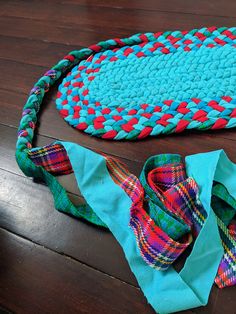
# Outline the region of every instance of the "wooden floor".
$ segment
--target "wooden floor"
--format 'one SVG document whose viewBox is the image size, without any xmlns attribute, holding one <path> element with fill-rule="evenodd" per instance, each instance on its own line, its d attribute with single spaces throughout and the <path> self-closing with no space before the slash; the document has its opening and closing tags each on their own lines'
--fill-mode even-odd
<svg viewBox="0 0 236 314">
<path fill-rule="evenodd" d="M 170 0 L 166 1 L 156 0 L 100 0 L 56 0 L 26 1 L 1 0 L 0 5 L 0 168 L 0 313 L 12 312 L 17 313 L 125 313 L 142 314 L 154 313 L 152 309 L 147 303 L 130 270 L 120 247 L 110 233 L 58 212 L 54 208 L 51 194 L 46 186 L 33 182 L 30 178 L 26 178 L 17 167 L 14 157 L 17 128 L 23 106 L 29 92 L 36 80 L 48 69 L 68 52 L 113 37 L 123 37 L 139 32 L 150 32 L 179 29 L 184 30 L 205 26 L 235 26 L 236 8 L 236 0 Z M 98 148 L 105 152 L 118 157 L 128 164 L 131 169 L 137 176 L 147 156 L 159 153 L 179 153 L 183 155 L 223 148 L 236 163 L 236 130 L 201 133 L 194 132 L 165 137 L 148 139 L 141 142 L 109 142 L 89 137 L 70 128 L 59 116 L 55 108 L 56 88 L 45 97 L 36 142 L 36 146 L 49 143 L 58 138 L 73 141 L 92 149 Z M 236 313 L 236 288 L 229 288 L 221 290 L 214 287 L 207 307 L 192 310 L 184 313 L 197 313 L 232 314 Z M 81 202 L 72 176 L 61 179 L 75 202 Z"/>
</svg>

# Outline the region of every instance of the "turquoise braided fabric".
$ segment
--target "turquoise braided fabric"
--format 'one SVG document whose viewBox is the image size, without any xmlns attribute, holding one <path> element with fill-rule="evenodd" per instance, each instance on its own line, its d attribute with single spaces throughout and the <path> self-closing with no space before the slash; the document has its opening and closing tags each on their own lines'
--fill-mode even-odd
<svg viewBox="0 0 236 314">
<path fill-rule="evenodd" d="M 188 32 L 171 32 L 152 34 L 138 34 L 131 38 L 142 38 L 141 42 L 132 45 L 128 44 L 91 55 L 73 68 L 64 79 L 60 86 L 56 103 L 61 115 L 72 126 L 94 136 L 115 140 L 143 138 L 149 135 L 153 136 L 183 131 L 187 129 L 199 129 L 197 130 L 228 128 L 236 126 L 236 99 L 235 95 L 236 79 L 235 49 L 236 45 L 236 29 L 214 28 L 205 28 Z"/>
<path fill-rule="evenodd" d="M 84 85 L 80 92 L 90 89 L 90 103 L 97 101 L 103 106 L 108 106 L 115 109 L 120 104 L 126 104 L 125 108 L 138 110 L 141 105 L 147 103 L 150 107 L 154 107 L 165 100 L 173 99 L 177 101 L 184 101 L 191 98 L 201 98 L 221 97 L 225 95 L 232 95 L 234 92 L 236 77 L 235 54 L 235 48 L 229 45 L 215 49 L 210 49 L 204 45 L 201 47 L 194 46 L 190 52 L 180 51 L 170 54 L 162 54 L 158 49 L 150 56 L 150 47 L 154 46 L 155 42 L 150 42 L 143 47 L 142 51 L 147 57 L 142 57 L 122 58 L 124 52 L 127 47 L 124 47 L 113 54 L 120 59 L 112 63 L 108 58 L 103 61 L 100 71 L 96 74 L 96 78 L 90 82 L 84 79 Z M 78 67 L 75 67 L 70 74 L 70 79 L 73 79 L 78 73 Z M 86 65 L 87 61 L 82 61 L 79 66 Z M 95 62 L 87 68 L 92 68 Z M 141 48 L 138 46 L 133 46 L 134 52 L 136 47 Z M 107 55 L 101 53 L 97 55 Z"/>
</svg>

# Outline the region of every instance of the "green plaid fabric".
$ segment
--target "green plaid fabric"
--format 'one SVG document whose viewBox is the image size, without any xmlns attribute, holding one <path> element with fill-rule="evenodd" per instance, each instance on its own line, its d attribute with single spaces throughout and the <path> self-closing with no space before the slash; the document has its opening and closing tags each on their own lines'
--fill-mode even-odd
<svg viewBox="0 0 236 314">
<path fill-rule="evenodd" d="M 213 188 L 212 192 L 212 196 L 211 203 L 213 209 L 216 214 L 222 221 L 227 227 L 233 218 L 236 212 L 236 200 L 229 194 L 227 190 L 222 184 L 216 183 Z"/>
<path fill-rule="evenodd" d="M 232 220 L 236 213 L 236 200 L 231 196 L 226 188 L 222 184 L 216 183 L 213 188 L 212 195 L 213 193 L 211 206 L 216 214 L 218 224 L 222 242 L 224 249 L 224 253 L 223 258 L 219 267 L 217 275 L 215 279 L 215 283 L 221 288 L 226 286 L 230 286 L 235 285 L 236 281 L 236 270 L 235 266 L 236 258 L 236 244 L 235 237 L 236 225 L 232 221 Z"/>
<path fill-rule="evenodd" d="M 29 159 L 27 149 L 22 152 L 16 151 L 16 158 L 20 168 L 23 170 L 26 175 L 43 180 L 47 184 L 51 191 L 54 199 L 55 208 L 60 211 L 65 213 L 70 214 L 76 217 L 84 219 L 89 222 L 102 227 L 107 227 L 101 220 L 94 212 L 89 206 L 88 204 L 82 204 L 78 206 L 73 205 L 68 196 L 66 191 L 59 183 L 55 177 L 46 171 L 45 171 L 43 167 L 37 166 Z"/>
<path fill-rule="evenodd" d="M 151 170 L 161 166 L 168 163 L 178 163 L 182 161 L 181 156 L 177 155 L 165 154 L 167 155 L 162 155 L 154 156 L 148 159 L 144 166 L 140 175 L 140 181 L 146 193 L 146 199 L 152 201 L 149 204 L 149 214 L 152 219 L 172 238 L 176 240 L 185 234 L 190 233 L 190 228 L 181 218 L 176 216 L 172 216 L 171 212 L 167 212 L 165 208 L 163 207 L 163 203 L 156 196 L 156 192 L 152 189 L 148 183 L 146 177 L 147 179 L 148 174 Z"/>
</svg>

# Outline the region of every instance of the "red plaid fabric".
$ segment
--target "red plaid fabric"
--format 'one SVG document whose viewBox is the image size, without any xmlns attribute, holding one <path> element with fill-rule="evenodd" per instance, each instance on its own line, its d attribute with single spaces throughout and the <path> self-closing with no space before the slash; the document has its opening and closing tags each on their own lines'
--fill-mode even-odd
<svg viewBox="0 0 236 314">
<path fill-rule="evenodd" d="M 142 185 L 139 179 L 128 171 L 127 167 L 117 160 L 102 154 L 106 160 L 108 170 L 114 182 L 122 188 L 132 200 L 132 204 L 130 210 L 130 225 L 134 232 L 141 255 L 146 262 L 151 266 L 161 270 L 165 270 L 175 261 L 192 241 L 192 237 L 191 233 L 185 234 L 179 242 L 173 239 L 161 228 L 157 224 L 155 220 L 151 218 L 150 212 L 148 213 L 144 207 L 145 203 L 145 183 Z M 184 166 L 182 162 L 174 163 L 169 162 L 150 170 L 147 175 L 147 182 L 152 191 L 159 200 L 167 212 L 178 220 L 184 221 L 190 228 L 194 237 L 197 236 L 207 216 L 205 211 L 199 201 L 198 196 L 198 188 L 196 182 L 191 178 L 187 178 Z M 217 217 L 222 242 L 225 252 L 219 267 L 215 282 L 221 288 L 236 284 L 236 223 L 231 223 L 228 227 Z M 73 172 L 70 162 L 64 147 L 59 144 L 53 144 L 41 148 L 33 149 L 29 152 L 30 159 L 37 165 L 41 166 L 54 175 L 61 174 L 67 174 Z M 231 199 L 224 188 L 220 195 L 226 194 L 222 198 L 232 206 L 236 201 Z"/>
<path fill-rule="evenodd" d="M 130 224 L 135 234 L 140 252 L 144 260 L 152 267 L 162 270 L 166 269 L 176 260 L 192 241 L 192 237 L 190 233 L 183 237 L 180 242 L 173 240 L 165 231 L 161 229 L 149 215 L 144 208 L 144 190 L 138 178 L 129 172 L 127 168 L 121 165 L 118 161 L 113 158 L 105 156 L 107 164 L 107 166 L 111 176 L 115 183 L 122 187 L 132 200 L 132 204 L 130 210 Z"/>
<path fill-rule="evenodd" d="M 207 216 L 206 212 L 200 203 L 197 199 L 198 191 L 198 187 L 195 181 L 191 178 L 187 178 L 185 168 L 183 163 L 175 163 L 171 164 L 167 164 L 160 167 L 154 169 L 148 173 L 148 183 L 152 189 L 156 192 L 157 197 L 161 200 L 164 205 L 166 209 L 174 215 L 181 218 L 192 230 L 194 238 L 195 236 L 196 238 L 199 232 L 202 227 Z"/>
<path fill-rule="evenodd" d="M 35 148 L 29 151 L 29 156 L 32 161 L 38 166 L 42 166 L 46 170 L 51 173 L 55 175 L 69 174 L 69 173 L 73 172 L 72 167 L 66 152 L 63 146 L 59 144 L 52 144 L 39 148 Z"/>
</svg>

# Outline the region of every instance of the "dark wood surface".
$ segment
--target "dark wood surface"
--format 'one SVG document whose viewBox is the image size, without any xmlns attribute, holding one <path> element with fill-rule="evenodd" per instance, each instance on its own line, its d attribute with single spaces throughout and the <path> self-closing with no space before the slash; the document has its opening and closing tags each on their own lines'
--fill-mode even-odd
<svg viewBox="0 0 236 314">
<path fill-rule="evenodd" d="M 134 1 L 110 0 L 78 0 L 2 1 L 0 3 L 0 177 L 0 313 L 134 313 L 153 313 L 152 308 L 148 305 L 131 272 L 120 247 L 109 232 L 58 212 L 54 209 L 52 197 L 47 187 L 24 176 L 17 166 L 14 158 L 16 134 L 21 112 L 28 93 L 37 79 L 49 68 L 68 52 L 111 37 L 124 37 L 138 32 L 189 29 L 205 26 L 235 26 L 236 4 L 235 0 L 177 0 L 162 1 L 158 0 L 138 0 Z M 92 149 L 98 149 L 118 157 L 129 166 L 134 173 L 138 175 L 145 159 L 151 155 L 161 153 L 179 153 L 183 155 L 223 148 L 236 163 L 236 130 L 228 130 L 202 133 L 194 132 L 143 140 L 142 142 L 111 142 L 92 138 L 69 127 L 59 116 L 55 108 L 56 86 L 45 98 L 40 116 L 40 121 L 37 133 L 36 145 L 44 145 L 58 138 L 73 141 Z M 210 295 L 209 304 L 205 307 L 183 312 L 188 313 L 236 314 L 236 288 L 229 288 L 221 290 L 214 287 Z M 70 175 L 59 179 L 66 188 L 73 202 L 80 204 L 83 200 L 77 191 L 74 178 Z"/>
</svg>

